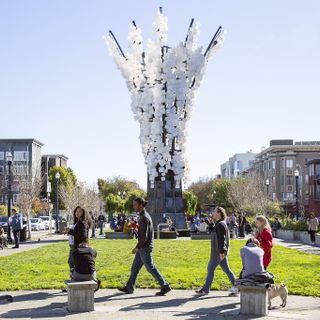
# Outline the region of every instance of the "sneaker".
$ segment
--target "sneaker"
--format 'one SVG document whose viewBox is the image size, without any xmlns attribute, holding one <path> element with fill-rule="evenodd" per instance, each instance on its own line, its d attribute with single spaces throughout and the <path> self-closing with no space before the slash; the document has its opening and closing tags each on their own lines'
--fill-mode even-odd
<svg viewBox="0 0 320 320">
<path fill-rule="evenodd" d="M 169 286 L 162 287 L 160 291 L 155 294 L 158 296 L 162 296 L 166 295 L 166 293 L 170 292 L 172 290 L 170 286 L 168 285 Z"/>
<path fill-rule="evenodd" d="M 238 288 L 234 286 L 232 286 L 229 290 L 230 293 L 234 295 L 238 294 L 239 292 Z"/>
<path fill-rule="evenodd" d="M 198 289 L 200 290 L 194 291 L 199 295 L 208 295 L 208 292 L 207 292 L 202 289 Z"/>
<path fill-rule="evenodd" d="M 126 294 L 133 294 L 134 290 L 131 290 L 129 289 L 125 286 L 126 287 L 118 288 L 118 290 Z"/>
</svg>

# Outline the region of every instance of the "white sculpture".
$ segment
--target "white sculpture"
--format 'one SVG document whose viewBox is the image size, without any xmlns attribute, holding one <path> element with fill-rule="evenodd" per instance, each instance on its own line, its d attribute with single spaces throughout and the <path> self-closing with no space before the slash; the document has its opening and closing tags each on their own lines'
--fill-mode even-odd
<svg viewBox="0 0 320 320">
<path fill-rule="evenodd" d="M 175 47 L 167 47 L 167 19 L 160 8 L 153 23 L 154 41 L 148 41 L 146 51 L 143 47 L 141 31 L 134 22 L 129 27 L 128 42 L 131 50 L 131 54 L 124 54 L 112 32 L 108 31 L 110 36 L 104 37 L 110 52 L 125 79 L 132 98 L 131 107 L 135 118 L 140 124 L 140 139 L 142 150 L 148 170 L 151 189 L 154 187 L 155 179 L 160 176 L 163 182 L 170 169 L 173 173 L 176 188 L 180 188 L 181 181 L 186 182 L 189 170 L 187 162 L 186 149 L 187 122 L 191 115 L 195 100 L 195 93 L 202 81 L 207 62 L 218 48 L 223 44 L 224 32 L 220 26 L 205 52 L 202 52 L 202 47 L 197 44 L 200 24 L 192 19 L 188 31 L 187 36 L 184 43 L 180 43 Z"/>
</svg>

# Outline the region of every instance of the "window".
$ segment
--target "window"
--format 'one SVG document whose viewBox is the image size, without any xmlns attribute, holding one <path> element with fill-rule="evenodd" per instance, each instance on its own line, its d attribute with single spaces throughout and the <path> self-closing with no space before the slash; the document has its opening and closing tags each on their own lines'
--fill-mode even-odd
<svg viewBox="0 0 320 320">
<path fill-rule="evenodd" d="M 2 160 L 3 162 L 4 158 L 4 152 L 0 152 L 0 162 Z"/>
<path fill-rule="evenodd" d="M 276 161 L 277 160 L 274 159 L 270 160 L 270 169 L 276 169 Z"/>
<path fill-rule="evenodd" d="M 26 166 L 16 165 L 18 166 L 14 166 L 14 170 L 17 175 L 23 175 L 28 174 L 28 167 Z"/>
<path fill-rule="evenodd" d="M 294 176 L 286 176 L 286 185 L 293 185 L 294 183 Z"/>
<path fill-rule="evenodd" d="M 28 159 L 28 152 L 26 151 L 15 151 L 14 154 L 14 161 L 27 161 Z"/>
<path fill-rule="evenodd" d="M 293 191 L 293 187 L 292 186 L 288 186 L 287 190 L 291 192 Z"/>
<path fill-rule="evenodd" d="M 290 201 L 294 200 L 294 193 L 292 192 L 288 192 L 286 193 L 282 193 L 283 197 L 283 200 L 286 201 Z"/>
<path fill-rule="evenodd" d="M 271 181 L 274 186 L 276 182 L 276 177 L 274 176 L 272 176 Z"/>
<path fill-rule="evenodd" d="M 286 168 L 293 168 L 293 160 L 291 159 L 287 159 L 286 162 Z"/>
<path fill-rule="evenodd" d="M 4 172 L 4 166 L 0 166 L 0 174 L 3 174 Z"/>
</svg>

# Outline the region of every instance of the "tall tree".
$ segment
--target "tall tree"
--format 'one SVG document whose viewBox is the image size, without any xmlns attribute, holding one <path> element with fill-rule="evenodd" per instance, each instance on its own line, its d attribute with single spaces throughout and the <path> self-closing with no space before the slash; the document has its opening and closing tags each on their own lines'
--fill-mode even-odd
<svg viewBox="0 0 320 320">
<path fill-rule="evenodd" d="M 214 178 L 205 177 L 204 178 L 200 178 L 197 182 L 192 183 L 187 190 L 193 192 L 193 194 L 197 197 L 198 201 L 197 206 L 197 210 L 205 210 L 207 205 L 213 203 L 213 184 Z"/>
<path fill-rule="evenodd" d="M 183 194 L 183 198 L 185 210 L 186 213 L 190 215 L 194 215 L 196 211 L 197 207 L 198 200 L 196 195 L 193 192 L 189 191 L 184 191 Z"/>
<path fill-rule="evenodd" d="M 65 186 L 69 193 L 77 184 L 77 179 L 72 169 L 63 167 L 53 166 L 49 171 L 49 180 L 51 183 L 51 202 L 55 204 L 56 194 L 56 180 L 55 176 L 58 171 L 60 174 L 59 186 Z M 59 199 L 59 209 L 66 209 L 66 206 L 63 201 L 60 201 L 63 199 Z"/>
<path fill-rule="evenodd" d="M 130 180 L 119 176 L 115 176 L 107 179 L 98 179 L 98 188 L 102 199 L 105 199 L 110 193 L 116 195 L 118 195 L 118 191 L 119 192 L 123 193 L 124 192 L 128 194 L 129 192 L 137 190 L 139 191 L 143 191 L 143 190 L 136 181 Z"/>
</svg>

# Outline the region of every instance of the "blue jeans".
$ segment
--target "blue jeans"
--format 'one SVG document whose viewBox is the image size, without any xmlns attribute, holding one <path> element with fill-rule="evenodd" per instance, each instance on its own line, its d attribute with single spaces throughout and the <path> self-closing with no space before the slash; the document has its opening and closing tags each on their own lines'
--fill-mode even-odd
<svg viewBox="0 0 320 320">
<path fill-rule="evenodd" d="M 152 257 L 152 248 L 142 248 L 140 249 L 139 249 L 135 256 L 131 269 L 131 274 L 126 286 L 129 290 L 133 290 L 138 274 L 143 265 L 145 266 L 147 270 L 155 279 L 160 285 L 162 287 L 166 287 L 169 285 L 162 276 L 155 266 Z"/>
<path fill-rule="evenodd" d="M 227 257 L 226 257 L 221 261 L 217 258 L 213 259 L 211 258 L 208 264 L 207 271 L 208 271 L 206 280 L 205 284 L 202 289 L 204 291 L 208 293 L 210 290 L 212 283 L 214 279 L 214 272 L 218 265 L 220 265 L 223 271 L 225 272 L 233 286 L 235 283 L 236 278 L 234 274 L 231 270 L 229 266 Z"/>
</svg>

